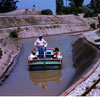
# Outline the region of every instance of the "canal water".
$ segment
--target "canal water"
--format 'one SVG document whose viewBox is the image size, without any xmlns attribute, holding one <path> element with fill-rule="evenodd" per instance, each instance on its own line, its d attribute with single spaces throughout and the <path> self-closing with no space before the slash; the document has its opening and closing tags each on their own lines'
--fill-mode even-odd
<svg viewBox="0 0 100 100">
<path fill-rule="evenodd" d="M 61 94 L 62 92 L 68 88 L 75 75 L 76 71 L 75 67 L 73 66 L 72 49 L 72 42 L 77 36 L 59 35 L 54 35 L 56 36 L 52 36 L 44 37 L 44 38 L 48 43 L 48 48 L 52 48 L 59 47 L 60 50 L 63 57 L 63 59 L 62 70 L 56 70 L 38 71 L 28 71 L 28 57 L 32 50 L 33 50 L 34 46 L 34 40 L 35 42 L 36 38 L 25 39 L 21 39 L 17 40 L 18 43 L 23 44 L 23 49 L 21 52 L 21 53 L 16 61 L 16 64 L 12 64 L 14 65 L 14 69 L 13 71 L 8 78 L 0 88 L 0 96 L 57 96 Z"/>
</svg>

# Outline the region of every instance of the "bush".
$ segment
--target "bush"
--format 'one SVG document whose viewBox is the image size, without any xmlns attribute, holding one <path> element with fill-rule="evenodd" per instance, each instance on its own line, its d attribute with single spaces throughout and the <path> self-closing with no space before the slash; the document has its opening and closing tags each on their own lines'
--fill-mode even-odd
<svg viewBox="0 0 100 100">
<path fill-rule="evenodd" d="M 50 9 L 46 9 L 41 11 L 41 15 L 53 15 L 52 11 Z"/>
<path fill-rule="evenodd" d="M 89 25 L 91 26 L 90 27 L 94 29 L 96 29 L 96 25 L 97 24 L 93 23 Z"/>
<path fill-rule="evenodd" d="M 99 15 L 96 13 L 87 12 L 84 14 L 84 18 L 89 17 L 97 17 Z"/>
<path fill-rule="evenodd" d="M 29 11 L 26 7 L 25 12 L 26 15 L 28 11 Z"/>
<path fill-rule="evenodd" d="M 16 0 L 0 0 L 0 13 L 2 13 L 12 11 L 17 9 L 17 3 L 20 1 Z"/>
<path fill-rule="evenodd" d="M 17 32 L 15 30 L 10 33 L 10 37 L 17 38 L 18 38 Z"/>
<path fill-rule="evenodd" d="M 92 17 L 92 13 L 88 12 L 86 12 L 83 17 L 85 18 L 90 17 Z"/>
</svg>

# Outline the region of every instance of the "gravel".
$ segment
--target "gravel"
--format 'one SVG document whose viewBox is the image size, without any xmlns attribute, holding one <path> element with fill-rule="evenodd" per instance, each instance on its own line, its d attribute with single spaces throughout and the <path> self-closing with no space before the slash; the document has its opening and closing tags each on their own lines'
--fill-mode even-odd
<svg viewBox="0 0 100 100">
<path fill-rule="evenodd" d="M 98 74 L 100 74 L 100 64 L 99 66 L 91 76 L 79 85 L 71 92 L 67 95 L 70 96 L 78 96 L 83 94 L 81 93 L 84 93 L 86 89 L 86 87 L 88 87 L 92 85 L 94 80 L 97 80 L 99 78 Z M 100 96 L 100 88 L 98 93 L 99 93 Z M 100 86 L 100 85 L 99 84 L 99 86 Z M 98 89 L 97 88 L 97 90 L 98 90 Z M 93 94 L 93 93 L 92 92 L 92 94 Z"/>
</svg>

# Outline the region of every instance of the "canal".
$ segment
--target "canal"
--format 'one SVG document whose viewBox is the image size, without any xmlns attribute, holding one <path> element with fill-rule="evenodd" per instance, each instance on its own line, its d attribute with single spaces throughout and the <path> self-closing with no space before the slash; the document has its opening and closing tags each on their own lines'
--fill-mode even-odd
<svg viewBox="0 0 100 100">
<path fill-rule="evenodd" d="M 17 40 L 18 43 L 23 44 L 23 48 L 20 55 L 19 56 L 16 60 L 16 64 L 11 65 L 14 66 L 14 70 L 13 71 L 8 78 L 0 88 L 0 96 L 57 96 L 61 94 L 62 92 L 68 88 L 75 75 L 76 71 L 75 67 L 73 65 L 72 48 L 72 41 L 78 36 L 70 36 L 63 34 L 64 35 L 61 35 L 49 36 L 43 38 L 48 42 L 48 48 L 52 48 L 59 47 L 60 50 L 63 57 L 63 59 L 62 70 L 55 70 L 37 71 L 28 71 L 28 57 L 32 50 L 33 50 L 34 46 L 34 42 L 36 39 L 37 38 L 21 39 Z"/>
</svg>

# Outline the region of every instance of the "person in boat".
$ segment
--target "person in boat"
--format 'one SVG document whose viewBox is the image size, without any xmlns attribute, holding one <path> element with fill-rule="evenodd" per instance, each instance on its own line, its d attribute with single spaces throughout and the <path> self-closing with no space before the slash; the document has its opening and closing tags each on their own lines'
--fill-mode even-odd
<svg viewBox="0 0 100 100">
<path fill-rule="evenodd" d="M 30 55 L 29 58 L 29 60 L 38 59 L 38 57 L 37 57 L 35 49 L 34 49 Z"/>
<path fill-rule="evenodd" d="M 38 48 L 39 54 L 39 58 L 41 58 L 39 59 L 44 58 L 44 52 L 46 48 L 48 43 L 42 38 L 44 36 L 40 35 L 39 34 L 39 38 L 35 41 L 34 45 Z"/>
<path fill-rule="evenodd" d="M 54 51 L 53 58 L 60 59 L 61 58 L 62 60 L 62 57 L 60 53 L 59 48 L 55 48 Z"/>
</svg>

